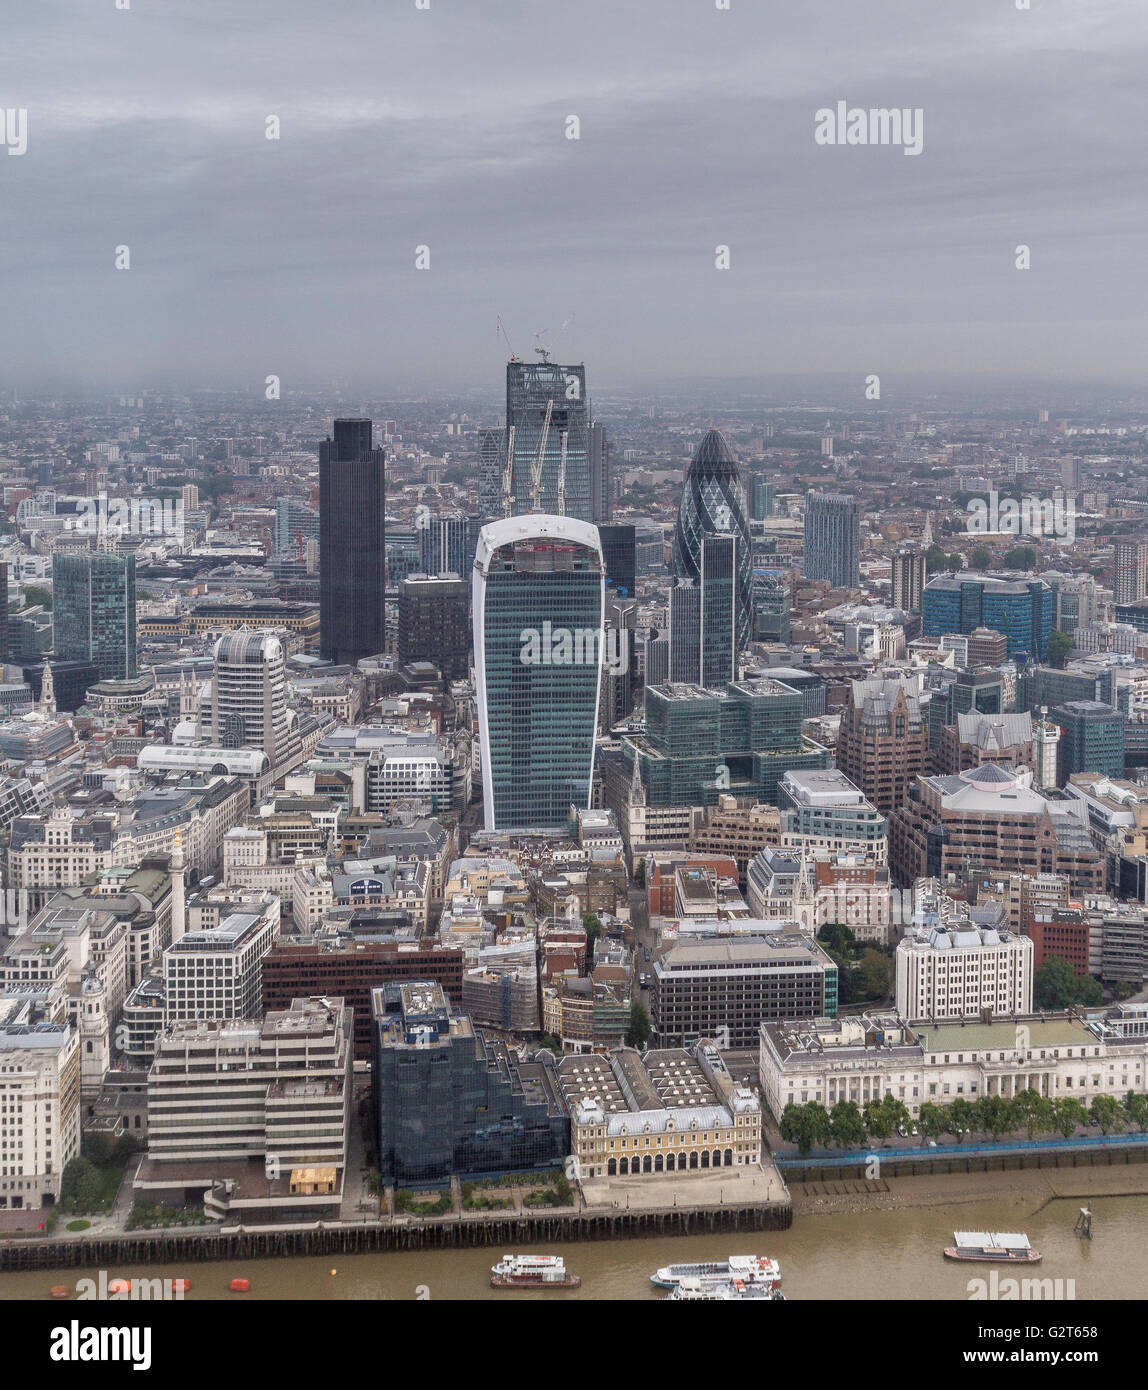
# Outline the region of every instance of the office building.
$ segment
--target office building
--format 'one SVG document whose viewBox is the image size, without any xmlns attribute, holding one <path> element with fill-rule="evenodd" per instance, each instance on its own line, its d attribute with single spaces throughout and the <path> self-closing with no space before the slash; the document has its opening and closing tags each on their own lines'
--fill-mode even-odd
<svg viewBox="0 0 1148 1390">
<path fill-rule="evenodd" d="M 1046 658 L 1055 610 L 1055 596 L 1050 586 L 1041 579 L 1016 580 L 967 573 L 934 577 L 925 587 L 922 605 L 922 632 L 925 637 L 939 637 L 949 633 L 969 634 L 982 627 L 1005 634 L 1009 659 L 1022 659 L 1027 657 L 1040 661 Z"/>
<path fill-rule="evenodd" d="M 147 1075 L 148 1151 L 134 1178 L 136 1201 L 202 1202 L 209 1219 L 243 1220 L 247 1214 L 303 1208 L 315 1216 L 337 1211 L 342 1198 L 352 1099 L 351 1013 L 340 998 L 295 998 L 286 1009 L 269 1011 L 261 1020 L 220 1016 L 168 1022 L 158 1034 L 155 1055 Z"/>
<path fill-rule="evenodd" d="M 1090 837 L 1086 809 L 1081 801 L 1050 800 L 1032 787 L 1030 772 L 990 764 L 968 770 L 956 776 L 919 776 L 912 798 L 890 815 L 890 865 L 900 884 L 911 884 L 919 877 L 944 878 L 948 873 L 963 874 L 970 868 L 986 874 L 1033 873 L 1067 874 L 1074 893 L 1098 891 L 1104 880 L 1103 862 Z"/>
<path fill-rule="evenodd" d="M 503 482 L 506 465 L 506 443 L 504 431 L 500 428 L 483 431 L 479 448 L 479 512 L 485 522 L 500 518 L 504 513 Z"/>
<path fill-rule="evenodd" d="M 0 562 L 0 662 L 6 662 L 9 658 L 8 620 L 9 616 L 8 581 L 8 564 Z"/>
<path fill-rule="evenodd" d="M 688 469 L 674 533 L 673 562 L 675 576 L 702 583 L 703 539 L 710 534 L 736 538 L 736 543 L 721 563 L 732 565 L 734 589 L 734 655 L 743 651 L 750 641 L 752 612 L 752 546 L 748 525 L 745 490 L 737 464 L 725 437 L 713 428 L 700 441 Z"/>
<path fill-rule="evenodd" d="M 137 673 L 135 556 L 106 552 L 85 552 L 57 553 L 53 558 L 53 596 L 54 654 L 62 660 L 92 662 L 103 680 L 133 679 Z"/>
<path fill-rule="evenodd" d="M 384 449 L 372 447 L 372 423 L 368 418 L 335 419 L 332 436 L 319 445 L 320 537 L 320 642 L 323 658 L 352 666 L 365 657 L 380 654 L 385 650 L 385 582 L 386 542 Z"/>
<path fill-rule="evenodd" d="M 651 1017 L 659 1047 L 688 1046 L 704 1039 L 727 1038 L 729 1048 L 753 1048 L 763 1020 L 833 1017 L 837 1010 L 837 966 L 815 941 L 796 930 L 779 928 L 756 935 L 733 935 L 711 939 L 683 936 L 654 960 L 651 976 Z"/>
<path fill-rule="evenodd" d="M 623 597 L 632 597 L 636 590 L 636 529 L 634 525 L 607 525 L 598 526 L 604 561 L 607 587 L 616 591 Z"/>
<path fill-rule="evenodd" d="M 1078 700 L 1049 709 L 1048 719 L 1061 729 L 1058 775 L 1058 785 L 1063 786 L 1074 773 L 1097 773 L 1114 778 L 1123 778 L 1125 767 L 1125 716 L 1108 705 L 1096 700 Z"/>
<path fill-rule="evenodd" d="M 1113 594 L 1114 602 L 1118 604 L 1131 604 L 1148 597 L 1148 541 L 1123 539 L 1114 541 Z"/>
<path fill-rule="evenodd" d="M 605 574 L 597 528 L 573 518 L 537 514 L 495 522 L 481 531 L 473 579 L 472 608 L 485 830 L 561 828 L 567 824 L 571 806 L 589 807 L 600 688 Z"/>
<path fill-rule="evenodd" d="M 38 1208 L 54 1205 L 61 1195 L 61 1179 L 66 1165 L 80 1153 L 81 1103 L 81 1032 L 53 1010 L 48 986 L 31 980 L 21 984 L 0 988 L 0 1150 L 0 1211 Z"/>
<path fill-rule="evenodd" d="M 883 815 L 887 816 L 906 801 L 915 778 L 926 770 L 928 754 L 928 730 L 913 678 L 877 678 L 849 681 L 846 703 L 841 718 L 837 752 L 837 767 Z"/>
<path fill-rule="evenodd" d="M 773 517 L 775 504 L 773 486 L 762 473 L 757 473 L 752 476 L 750 491 L 750 516 L 752 520 L 760 521 Z"/>
<path fill-rule="evenodd" d="M 611 473 L 611 447 L 601 424 L 594 423 L 590 425 L 589 442 L 589 465 L 591 504 L 591 520 L 594 524 L 602 526 L 610 522 L 613 498 L 613 479 Z"/>
<path fill-rule="evenodd" d="M 219 748 L 263 750 L 273 769 L 282 761 L 288 749 L 289 721 L 283 645 L 279 636 L 269 631 L 240 629 L 222 636 L 215 646 L 209 736 L 212 744 Z"/>
<path fill-rule="evenodd" d="M 855 588 L 859 585 L 861 504 L 859 499 L 849 494 L 810 492 L 806 498 L 803 549 L 803 574 L 806 578 L 829 581 L 834 588 Z"/>
<path fill-rule="evenodd" d="M 892 607 L 909 612 L 920 612 L 927 575 L 926 557 L 923 553 L 911 550 L 904 550 L 895 553 L 892 558 Z"/>
<path fill-rule="evenodd" d="M 305 561 L 307 543 L 313 540 L 321 545 L 320 515 L 317 509 L 297 498 L 283 497 L 276 499 L 275 555 L 292 557 Z"/>
<path fill-rule="evenodd" d="M 699 684 L 707 688 L 720 688 L 737 677 L 739 602 L 739 537 L 734 533 L 706 534 L 702 540 L 699 578 L 696 582 L 680 581 L 670 592 L 671 671 L 674 682 Z"/>
<path fill-rule="evenodd" d="M 403 666 L 415 661 L 428 661 L 437 666 L 446 681 L 463 680 L 468 677 L 471 633 L 469 615 L 470 583 L 456 573 L 436 573 L 411 576 L 403 580 L 399 588 L 398 629 L 397 651 L 399 663 Z"/>
<path fill-rule="evenodd" d="M 419 550 L 419 564 L 423 574 L 434 575 L 448 573 L 468 578 L 474 562 L 474 543 L 477 539 L 477 533 L 471 519 L 460 513 L 450 515 L 422 515 L 417 525 Z M 391 583 L 402 582 L 392 575 Z"/>
<path fill-rule="evenodd" d="M 788 771 L 778 783 L 778 804 L 781 812 L 780 845 L 803 854 L 819 851 L 833 855 L 871 854 L 877 863 L 883 864 L 887 856 L 887 820 L 839 769 Z"/>
<path fill-rule="evenodd" d="M 791 636 L 791 599 L 788 578 L 784 573 L 776 570 L 754 568 L 752 580 L 752 598 L 753 612 L 752 639 L 756 641 L 789 645 Z"/>
<path fill-rule="evenodd" d="M 164 951 L 165 1021 L 192 1020 L 247 1019 L 257 1016 L 261 1007 L 262 959 L 270 950 L 279 934 L 280 907 L 279 898 L 268 894 L 269 901 L 263 910 L 233 911 L 215 926 L 187 932 Z"/>
<path fill-rule="evenodd" d="M 560 365 L 546 359 L 532 364 L 511 358 L 506 367 L 506 435 L 511 467 L 512 516 L 533 512 L 554 516 L 565 516 L 592 523 L 589 412 L 584 365 Z"/>
<path fill-rule="evenodd" d="M 984 1009 L 996 1015 L 1030 1014 L 1033 1006 L 1034 944 L 1028 936 L 1015 934 L 1004 927 L 982 926 L 971 920 L 955 917 L 928 930 L 920 927 L 901 939 L 896 952 L 896 1011 L 910 1023 L 920 1020 L 979 1019 Z"/>
<path fill-rule="evenodd" d="M 548 1053 L 530 1062 L 472 1027 L 469 1018 L 455 1010 L 439 985 L 426 981 L 378 986 L 372 991 L 374 1107 L 379 1168 L 384 1183 L 403 1185 L 446 1182 L 455 1174 L 560 1168 L 568 1151 L 569 1118 Z"/>
</svg>

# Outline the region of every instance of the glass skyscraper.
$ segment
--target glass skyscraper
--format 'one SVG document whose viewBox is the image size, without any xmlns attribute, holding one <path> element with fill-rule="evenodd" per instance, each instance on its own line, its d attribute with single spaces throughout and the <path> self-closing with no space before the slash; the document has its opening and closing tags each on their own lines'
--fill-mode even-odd
<svg viewBox="0 0 1148 1390">
<path fill-rule="evenodd" d="M 721 690 L 736 677 L 736 662 L 739 649 L 735 645 L 738 591 L 740 536 L 732 533 L 704 535 L 702 544 L 699 583 L 679 582 L 670 592 L 671 675 L 673 680 Z"/>
<path fill-rule="evenodd" d="M 981 626 L 1006 634 L 1009 659 L 1028 657 L 1042 661 L 1046 655 L 1055 613 L 1055 594 L 1048 584 L 1039 579 L 1008 580 L 985 575 L 958 574 L 933 578 L 925 587 L 922 598 L 923 636 L 930 637 L 972 632 Z"/>
<path fill-rule="evenodd" d="M 372 422 L 368 418 L 335 419 L 333 436 L 320 444 L 320 606 L 321 652 L 324 658 L 351 665 L 385 650 L 385 571 L 386 549 L 384 449 L 372 447 Z"/>
<path fill-rule="evenodd" d="M 803 550 L 803 573 L 806 578 L 829 581 L 834 587 L 857 588 L 859 583 L 861 505 L 859 499 L 849 494 L 810 492 L 806 498 Z"/>
<path fill-rule="evenodd" d="M 137 673 L 135 556 L 104 552 L 80 552 L 72 554 L 60 552 L 53 557 L 54 656 L 67 661 L 90 661 L 98 668 L 101 680 L 133 678 Z"/>
<path fill-rule="evenodd" d="M 590 468 L 589 410 L 584 365 L 561 365 L 547 361 L 534 363 L 512 360 L 507 363 L 506 392 L 507 447 L 512 456 L 512 515 L 522 515 L 533 510 L 550 515 L 564 515 L 590 522 L 592 518 Z M 537 503 L 533 500 L 532 473 L 541 453 L 540 485 Z M 564 474 L 564 506 L 560 499 L 560 474 Z"/>
<path fill-rule="evenodd" d="M 725 438 L 717 429 L 710 429 L 700 442 L 688 470 L 675 528 L 673 550 L 674 573 L 679 577 L 701 582 L 703 538 L 710 534 L 730 534 L 738 538 L 734 559 L 735 571 L 735 655 L 749 645 L 752 605 L 752 546 L 748 527 L 745 488 L 736 462 Z"/>
<path fill-rule="evenodd" d="M 573 518 L 534 514 L 491 523 L 481 531 L 472 584 L 474 651 L 481 748 L 485 828 L 489 830 L 561 828 L 567 824 L 571 805 L 589 807 L 601 678 L 600 656 L 604 605 L 604 565 L 597 528 Z"/>
</svg>

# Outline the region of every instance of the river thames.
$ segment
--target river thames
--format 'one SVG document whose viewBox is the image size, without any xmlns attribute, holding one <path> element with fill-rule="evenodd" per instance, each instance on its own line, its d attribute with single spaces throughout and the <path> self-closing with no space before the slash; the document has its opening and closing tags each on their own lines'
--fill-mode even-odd
<svg viewBox="0 0 1148 1390">
<path fill-rule="evenodd" d="M 1143 1298 L 1148 1291 L 1148 1196 L 1092 1198 L 1094 1239 L 1085 1241 L 1072 1233 L 1080 1199 L 1053 1199 L 1035 1190 L 1001 1199 L 916 1208 L 799 1215 L 788 1232 L 642 1239 L 517 1247 L 531 1252 L 563 1254 L 569 1270 L 583 1279 L 580 1290 L 493 1290 L 488 1284 L 490 1264 L 513 1247 L 416 1251 L 339 1257 L 308 1257 L 108 1268 L 108 1277 L 188 1278 L 192 1286 L 184 1301 L 223 1299 L 316 1300 L 646 1300 L 666 1297 L 648 1281 L 659 1265 L 745 1253 L 768 1255 L 781 1261 L 785 1295 L 792 1300 L 920 1299 L 965 1300 L 994 1269 L 1000 1282 L 1010 1277 L 1061 1280 L 1064 1293 L 1078 1300 Z M 1025 1231 L 1044 1258 L 1040 1265 L 1018 1268 L 950 1263 L 940 1254 L 955 1230 Z M 75 1287 L 80 1278 L 97 1276 L 93 1269 L 0 1274 L 0 1298 L 44 1299 L 53 1283 Z M 251 1292 L 231 1294 L 228 1284 L 235 1277 L 250 1279 Z"/>
</svg>

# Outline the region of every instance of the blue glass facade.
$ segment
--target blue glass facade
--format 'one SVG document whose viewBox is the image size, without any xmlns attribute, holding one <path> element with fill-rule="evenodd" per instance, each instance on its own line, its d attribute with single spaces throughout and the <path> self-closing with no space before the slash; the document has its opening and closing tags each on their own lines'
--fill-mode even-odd
<svg viewBox="0 0 1148 1390">
<path fill-rule="evenodd" d="M 98 669 L 101 680 L 133 678 L 137 673 L 135 556 L 103 552 L 59 553 L 53 558 L 53 584 L 54 654 L 65 661 L 91 661 Z"/>
<path fill-rule="evenodd" d="M 948 634 L 968 634 L 981 626 L 1003 633 L 1007 638 L 1009 659 L 1033 658 L 1041 661 L 1046 655 L 1055 617 L 1055 593 L 1041 580 L 1002 580 L 989 577 L 967 578 L 937 577 L 925 587 L 922 606 L 923 636 L 938 637 Z"/>
</svg>

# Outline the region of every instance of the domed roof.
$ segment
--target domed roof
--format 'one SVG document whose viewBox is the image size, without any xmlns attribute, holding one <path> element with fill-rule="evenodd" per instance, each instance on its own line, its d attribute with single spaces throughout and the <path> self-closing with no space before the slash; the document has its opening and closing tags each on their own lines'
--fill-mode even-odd
<svg viewBox="0 0 1148 1390">
<path fill-rule="evenodd" d="M 959 774 L 960 780 L 982 789 L 993 791 L 1002 791 L 1016 786 L 1019 780 L 1016 770 L 994 764 L 985 764 L 978 767 L 971 768 Z"/>
<path fill-rule="evenodd" d="M 711 475 L 737 475 L 738 469 L 737 462 L 725 437 L 719 430 L 711 428 L 703 437 L 696 449 L 690 467 L 690 472 L 704 472 Z"/>
</svg>

